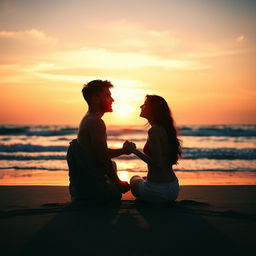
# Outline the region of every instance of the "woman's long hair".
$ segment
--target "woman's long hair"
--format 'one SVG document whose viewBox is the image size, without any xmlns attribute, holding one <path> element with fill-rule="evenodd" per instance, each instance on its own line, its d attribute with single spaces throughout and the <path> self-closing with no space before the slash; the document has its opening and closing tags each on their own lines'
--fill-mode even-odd
<svg viewBox="0 0 256 256">
<path fill-rule="evenodd" d="M 175 126 L 171 111 L 165 99 L 160 96 L 154 95 L 147 95 L 146 98 L 148 105 L 149 103 L 149 108 L 152 122 L 161 126 L 165 129 L 168 135 L 168 138 L 170 150 L 170 160 L 171 164 L 177 164 L 178 160 L 181 155 L 182 150 L 181 149 L 181 145 L 179 140 L 177 137 L 177 130 Z"/>
</svg>

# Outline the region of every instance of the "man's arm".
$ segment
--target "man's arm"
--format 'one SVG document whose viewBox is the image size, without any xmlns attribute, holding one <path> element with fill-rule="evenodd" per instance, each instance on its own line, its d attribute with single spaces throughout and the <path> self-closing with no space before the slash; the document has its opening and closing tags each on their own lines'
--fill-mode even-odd
<svg viewBox="0 0 256 256">
<path fill-rule="evenodd" d="M 123 147 L 123 148 L 118 149 L 114 149 L 108 148 L 108 151 L 110 158 L 114 158 L 119 156 L 122 155 L 126 154 L 127 155 L 131 154 L 131 151 Z"/>
<path fill-rule="evenodd" d="M 106 140 L 106 128 L 104 123 L 103 120 L 99 119 L 98 120 L 94 120 L 90 123 L 90 127 L 89 132 L 91 141 L 92 149 L 91 149 L 94 155 L 96 160 L 101 164 L 103 171 L 104 169 L 104 174 L 107 174 L 110 179 L 117 185 L 121 192 L 126 192 L 129 190 L 129 186 L 127 182 L 122 182 L 119 178 L 113 166 L 112 162 L 110 158 Z"/>
<path fill-rule="evenodd" d="M 89 131 L 92 148 L 92 151 L 94 155 L 96 160 L 100 163 L 105 174 L 106 174 L 110 177 L 113 182 L 117 184 L 121 180 L 119 180 L 118 176 L 113 174 L 115 172 L 110 158 L 109 151 L 107 147 L 106 136 L 106 128 L 104 122 L 100 119 L 96 119 L 91 122 Z"/>
</svg>

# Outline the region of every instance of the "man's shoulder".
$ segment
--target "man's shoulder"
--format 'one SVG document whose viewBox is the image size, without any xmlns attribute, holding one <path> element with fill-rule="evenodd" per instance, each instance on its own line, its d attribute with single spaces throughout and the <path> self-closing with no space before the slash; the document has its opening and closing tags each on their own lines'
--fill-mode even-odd
<svg viewBox="0 0 256 256">
<path fill-rule="evenodd" d="M 105 131 L 106 129 L 106 127 L 104 121 L 100 118 L 92 117 L 94 118 L 90 118 L 84 117 L 86 118 L 83 118 L 80 124 L 79 131 L 81 132 L 86 130 L 95 131 Z"/>
<path fill-rule="evenodd" d="M 100 118 L 90 118 L 92 119 L 88 119 L 88 122 L 91 127 L 96 128 L 103 128 L 105 129 L 106 127 L 104 121 Z"/>
</svg>

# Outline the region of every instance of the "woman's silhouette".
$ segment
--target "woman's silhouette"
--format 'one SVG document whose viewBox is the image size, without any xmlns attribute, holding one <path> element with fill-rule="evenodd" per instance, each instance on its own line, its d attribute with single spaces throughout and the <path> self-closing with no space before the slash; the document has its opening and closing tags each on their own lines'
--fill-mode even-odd
<svg viewBox="0 0 256 256">
<path fill-rule="evenodd" d="M 126 146 L 136 155 L 141 159 L 148 164 L 148 171 L 146 179 L 136 175 L 131 178 L 130 183 L 132 192 L 134 196 L 150 202 L 168 202 L 175 201 L 179 192 L 179 185 L 178 180 L 172 168 L 172 165 L 176 164 L 181 154 L 181 147 L 180 142 L 177 137 L 177 134 L 171 112 L 166 101 L 162 97 L 155 95 L 147 95 L 144 103 L 141 107 L 141 112 L 140 116 L 147 119 L 150 126 L 147 141 L 143 149 L 144 154 L 133 147 L 132 143 L 127 143 Z"/>
</svg>

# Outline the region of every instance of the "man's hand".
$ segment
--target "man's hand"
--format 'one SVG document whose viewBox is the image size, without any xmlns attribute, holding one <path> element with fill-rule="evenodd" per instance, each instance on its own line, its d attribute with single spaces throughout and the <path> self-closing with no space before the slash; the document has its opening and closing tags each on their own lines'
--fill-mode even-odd
<svg viewBox="0 0 256 256">
<path fill-rule="evenodd" d="M 130 186 L 128 182 L 122 181 L 120 181 L 119 186 L 118 186 L 121 192 L 121 193 L 125 193 L 129 191 L 130 190 Z"/>
<path fill-rule="evenodd" d="M 133 153 L 133 152 L 136 148 L 136 144 L 127 140 L 123 143 L 123 150 L 124 150 L 126 154 L 130 154 Z"/>
</svg>

